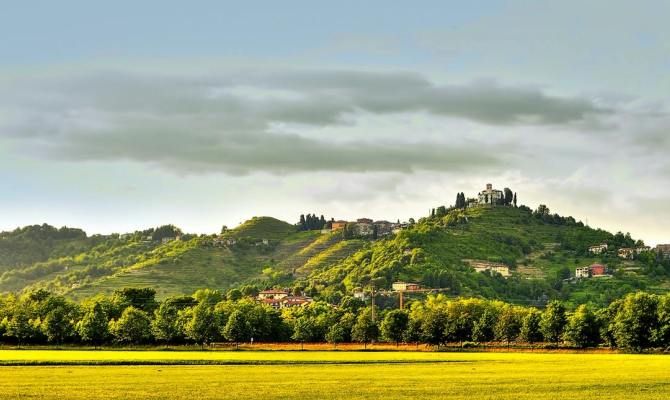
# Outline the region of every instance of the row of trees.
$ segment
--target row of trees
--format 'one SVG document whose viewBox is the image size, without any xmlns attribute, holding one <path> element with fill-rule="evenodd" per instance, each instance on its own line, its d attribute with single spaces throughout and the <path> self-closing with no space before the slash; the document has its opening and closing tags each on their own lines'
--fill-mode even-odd
<svg viewBox="0 0 670 400">
<path fill-rule="evenodd" d="M 476 299 L 450 299 L 442 295 L 430 296 L 424 301 L 414 302 L 408 311 L 394 309 L 378 310 L 375 318 L 371 309 L 356 299 L 345 297 L 338 306 L 322 302 L 314 302 L 307 306 L 276 310 L 249 297 L 229 299 L 217 291 L 201 290 L 190 296 L 173 297 L 157 303 L 152 289 L 126 289 L 109 296 L 99 296 L 78 304 L 41 290 L 18 297 L 13 295 L 0 297 L 0 341 L 21 344 L 63 343 L 112 344 L 144 344 L 153 343 L 174 344 L 193 343 L 204 344 L 222 341 L 237 343 L 255 341 L 329 342 L 334 344 L 355 341 L 366 343 L 378 340 L 395 343 L 424 343 L 435 346 L 463 342 L 547 343 L 557 346 L 561 344 L 583 348 L 601 345 L 639 352 L 651 348 L 670 349 L 670 295 L 659 296 L 642 292 L 631 294 L 598 310 L 583 304 L 571 311 L 558 301 L 551 302 L 543 309 L 513 305 L 499 301 Z"/>
<path fill-rule="evenodd" d="M 324 216 L 317 217 L 316 214 L 306 214 L 308 215 L 301 214 L 298 224 L 297 223 L 298 230 L 302 231 L 315 230 L 320 230 L 325 228 L 328 224 Z"/>
</svg>

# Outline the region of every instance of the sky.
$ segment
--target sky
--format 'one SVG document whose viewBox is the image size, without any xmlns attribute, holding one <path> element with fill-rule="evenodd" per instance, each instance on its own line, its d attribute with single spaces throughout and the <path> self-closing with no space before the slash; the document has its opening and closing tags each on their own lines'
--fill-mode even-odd
<svg viewBox="0 0 670 400">
<path fill-rule="evenodd" d="M 338 219 L 370 218 L 391 220 L 424 217 L 432 207 L 454 204 L 457 191 L 473 197 L 488 184 L 517 191 L 519 202 L 533 208 L 546 203 L 550 210 L 607 230 L 628 232 L 650 244 L 670 242 L 670 28 L 670 1 L 427 1 L 403 2 L 375 1 L 245 1 L 25 1 L 3 4 L 0 16 L 0 231 L 37 223 L 81 227 L 89 233 L 127 232 L 172 223 L 191 233 L 213 233 L 257 215 L 269 215 L 294 223 L 302 213 L 315 213 Z"/>
</svg>

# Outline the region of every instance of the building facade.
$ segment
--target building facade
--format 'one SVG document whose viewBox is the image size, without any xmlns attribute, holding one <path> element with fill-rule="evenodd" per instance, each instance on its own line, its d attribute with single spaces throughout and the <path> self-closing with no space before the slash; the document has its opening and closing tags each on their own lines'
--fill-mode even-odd
<svg viewBox="0 0 670 400">
<path fill-rule="evenodd" d="M 504 194 L 502 190 L 493 189 L 492 184 L 488 183 L 490 184 L 486 184 L 486 189 L 480 192 L 478 196 L 478 204 L 496 204 L 501 203 L 504 198 Z"/>
</svg>

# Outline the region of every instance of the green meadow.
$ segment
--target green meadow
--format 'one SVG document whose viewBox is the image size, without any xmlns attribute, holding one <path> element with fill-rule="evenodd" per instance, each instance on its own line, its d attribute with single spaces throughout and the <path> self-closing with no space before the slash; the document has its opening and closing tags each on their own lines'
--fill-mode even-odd
<svg viewBox="0 0 670 400">
<path fill-rule="evenodd" d="M 365 352 L 309 351 L 304 352 L 290 351 L 72 351 L 0 350 L 0 398 L 5 399 L 233 399 L 277 398 L 292 399 L 578 399 L 666 399 L 670 397 L 670 357 L 659 355 L 524 353 Z"/>
</svg>

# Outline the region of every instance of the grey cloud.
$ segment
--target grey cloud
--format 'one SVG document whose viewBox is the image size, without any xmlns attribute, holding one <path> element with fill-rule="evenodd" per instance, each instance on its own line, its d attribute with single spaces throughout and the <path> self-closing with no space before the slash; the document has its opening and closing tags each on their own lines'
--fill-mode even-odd
<svg viewBox="0 0 670 400">
<path fill-rule="evenodd" d="M 331 137 L 308 137 L 290 133 L 273 133 L 269 127 L 278 123 L 293 123 L 315 128 L 349 123 L 346 117 L 361 111 L 380 115 L 411 112 L 422 112 L 438 116 L 460 118 L 491 125 L 563 125 L 583 121 L 593 114 L 610 113 L 587 99 L 554 97 L 533 88 L 504 86 L 491 81 L 460 85 L 436 85 L 421 75 L 407 72 L 385 72 L 318 70 L 300 71 L 287 69 L 274 71 L 251 70 L 195 74 L 179 73 L 152 74 L 128 71 L 87 71 L 60 76 L 46 76 L 12 80 L 1 84 L 0 107 L 0 136 L 48 157 L 66 160 L 127 160 L 156 164 L 175 171 L 222 171 L 235 174 L 263 171 L 275 173 L 322 170 L 333 171 L 376 171 L 459 170 L 463 168 L 489 168 L 506 162 L 481 144 L 456 141 L 434 143 L 416 142 L 390 137 L 382 143 L 367 141 L 365 136 L 344 142 Z"/>
</svg>

